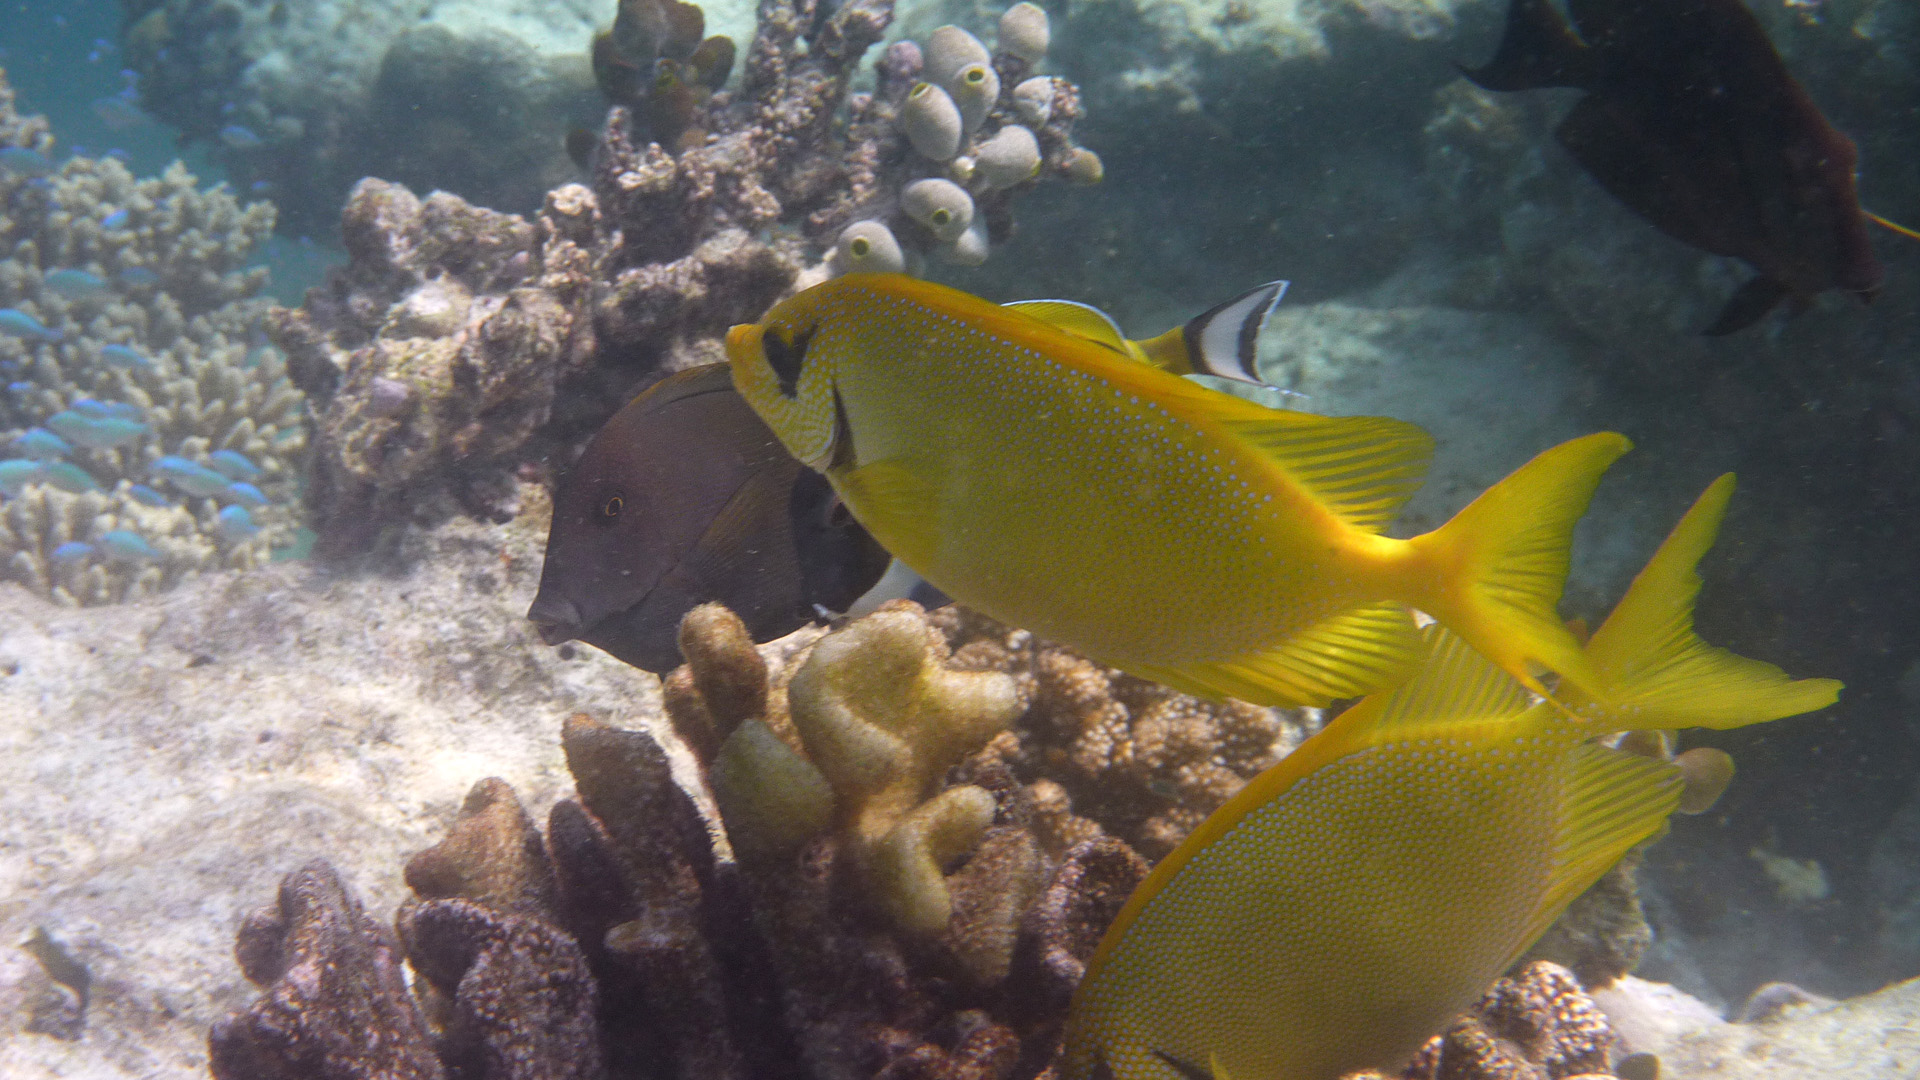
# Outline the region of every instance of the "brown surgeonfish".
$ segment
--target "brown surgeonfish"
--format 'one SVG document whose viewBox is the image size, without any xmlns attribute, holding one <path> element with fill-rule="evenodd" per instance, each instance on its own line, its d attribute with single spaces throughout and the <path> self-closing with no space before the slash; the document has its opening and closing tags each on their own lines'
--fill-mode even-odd
<svg viewBox="0 0 1920 1080">
<path fill-rule="evenodd" d="M 1758 273 L 1735 293 L 1705 333 L 1718 337 L 1750 326 L 1784 300 L 1800 311 L 1821 291 L 1838 288 L 1870 301 L 1885 276 L 1871 249 L 1855 186 L 1856 150 L 1852 141 L 1832 127 L 1786 68 L 1759 23 L 1740 0 L 1565 0 L 1571 23 L 1547 0 L 1512 0 L 1502 44 L 1489 64 L 1462 72 L 1480 87 L 1496 91 L 1575 86 L 1588 92 L 1556 129 L 1556 138 L 1606 190 L 1671 237 L 1711 253 L 1740 258 Z"/>
<path fill-rule="evenodd" d="M 676 638 L 681 616 L 702 602 L 719 601 L 737 612 L 757 641 L 799 629 L 821 609 L 843 611 L 885 573 L 890 557 L 844 509 L 823 477 L 797 463 L 734 390 L 727 364 L 716 364 L 671 375 L 638 396 L 603 426 L 559 485 L 539 591 L 528 613 L 548 645 L 581 639 L 636 667 L 662 673 L 681 662 Z"/>
</svg>

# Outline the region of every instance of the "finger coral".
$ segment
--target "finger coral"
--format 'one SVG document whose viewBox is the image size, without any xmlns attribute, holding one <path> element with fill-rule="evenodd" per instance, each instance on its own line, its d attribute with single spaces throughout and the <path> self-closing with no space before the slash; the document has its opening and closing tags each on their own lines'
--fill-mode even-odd
<svg viewBox="0 0 1920 1080">
<path fill-rule="evenodd" d="M 204 190 L 178 162 L 160 177 L 135 179 L 117 159 L 72 157 L 40 176 L 0 170 L 0 300 L 0 373 L 7 383 L 0 406 L 0 463 L 0 576 L 65 605 L 109 603 L 162 590 L 201 570 L 251 567 L 295 543 L 298 465 L 305 446 L 302 396 L 285 375 L 282 357 L 262 341 L 265 271 L 242 266 L 273 227 L 274 208 L 262 202 L 243 207 L 222 186 Z M 43 120 L 15 113 L 11 90 L 0 79 L 0 143 L 45 157 L 54 144 Z"/>
</svg>

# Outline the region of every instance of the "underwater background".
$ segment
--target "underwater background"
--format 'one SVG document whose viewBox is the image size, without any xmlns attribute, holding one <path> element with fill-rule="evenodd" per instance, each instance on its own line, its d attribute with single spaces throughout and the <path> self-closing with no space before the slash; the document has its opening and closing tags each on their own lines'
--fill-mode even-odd
<svg viewBox="0 0 1920 1080">
<path fill-rule="evenodd" d="M 1738 774 L 1710 811 L 1682 817 L 1535 950 L 1578 975 L 1620 1036 L 1594 1069 L 1532 1059 L 1452 1076 L 1640 1075 L 1650 1052 L 1664 1077 L 1920 1076 L 1920 871 L 1920 244 L 1886 229 L 1870 238 L 1885 275 L 1870 303 L 1831 287 L 1723 337 L 1704 330 L 1752 269 L 1665 236 L 1585 172 L 1553 134 L 1581 90 L 1486 91 L 1460 75 L 1495 55 L 1507 0 L 1067 0 L 1045 4 L 1039 31 L 969 0 L 711 3 L 692 27 L 682 5 L 598 0 L 7 0 L 0 27 L 0 619 L 0 1074 L 11 1076 L 1036 1076 L 1052 1062 L 1079 967 L 1133 883 L 1243 784 L 1320 729 L 1321 712 L 1189 699 L 967 611 L 892 607 L 849 626 L 847 671 L 818 677 L 852 699 L 877 671 L 909 670 L 931 690 L 898 708 L 936 726 L 868 738 L 894 770 L 872 791 L 844 782 L 791 697 L 824 629 L 757 644 L 717 617 L 678 638 L 692 664 L 660 679 L 581 641 L 549 645 L 531 619 L 558 487 L 596 429 L 660 374 L 723 360 L 726 329 L 890 245 L 902 269 L 1000 302 L 1047 297 L 1091 303 L 1144 339 L 1268 280 L 1291 282 L 1258 343 L 1264 400 L 1314 414 L 1394 416 L 1433 433 L 1434 467 L 1391 535 L 1425 533 L 1545 447 L 1597 430 L 1633 439 L 1581 525 L 1562 615 L 1596 625 L 1695 494 L 1726 470 L 1740 478 L 1697 608 L 1706 641 L 1847 688 L 1822 712 L 1679 740 L 1730 753 Z M 1828 121 L 1859 147 L 1858 204 L 1896 223 L 1920 221 L 1920 10 L 1897 0 L 1753 0 L 1745 5 Z M 905 820 L 962 788 L 990 794 L 993 820 L 910 889 L 860 869 Z M 1001 91 L 939 113 L 910 103 L 953 24 L 972 30 Z M 800 761 L 768 797 L 732 772 L 750 739 Z M 953 923 L 902 930 L 900 894 L 929 887 Z"/>
</svg>

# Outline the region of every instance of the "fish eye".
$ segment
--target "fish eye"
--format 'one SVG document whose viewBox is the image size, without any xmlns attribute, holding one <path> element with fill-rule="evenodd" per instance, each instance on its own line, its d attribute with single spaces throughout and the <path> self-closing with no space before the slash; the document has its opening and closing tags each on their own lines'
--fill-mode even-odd
<svg viewBox="0 0 1920 1080">
<path fill-rule="evenodd" d="M 602 504 L 601 513 L 603 520 L 609 521 L 618 518 L 624 508 L 624 501 L 621 495 L 616 494 L 611 496 Z"/>
</svg>

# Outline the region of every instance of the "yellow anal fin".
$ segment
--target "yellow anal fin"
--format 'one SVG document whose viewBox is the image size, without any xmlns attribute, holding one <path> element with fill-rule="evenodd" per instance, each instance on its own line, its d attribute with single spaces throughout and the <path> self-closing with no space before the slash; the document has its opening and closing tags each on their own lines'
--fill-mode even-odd
<svg viewBox="0 0 1920 1080">
<path fill-rule="evenodd" d="M 1559 799 L 1555 863 L 1550 880 L 1526 928 L 1522 950 L 1550 925 L 1573 899 L 1586 890 L 1634 846 L 1659 833 L 1678 804 L 1684 785 L 1680 769 L 1669 762 L 1607 748 L 1593 743 L 1579 743 L 1568 749 L 1567 775 Z"/>
<path fill-rule="evenodd" d="M 1184 692 L 1207 698 L 1231 697 L 1266 706 L 1319 706 L 1338 698 L 1355 696 L 1402 680 L 1419 660 L 1422 649 L 1419 633 L 1406 609 L 1390 602 L 1360 606 L 1327 618 L 1268 650 L 1227 660 L 1160 668 L 1129 665 L 1129 670 Z"/>
<path fill-rule="evenodd" d="M 1391 691 L 1372 694 L 1340 715 L 1342 725 L 1365 725 L 1370 742 L 1442 736 L 1451 728 L 1464 724 L 1479 725 L 1512 719 L 1533 706 L 1533 698 L 1512 677 L 1437 623 L 1421 628 L 1426 653 L 1410 679 Z"/>
<path fill-rule="evenodd" d="M 891 459 L 827 473 L 850 511 L 890 553 L 910 567 L 926 566 L 938 549 L 941 523 L 938 473 L 928 463 L 919 460 Z"/>
<path fill-rule="evenodd" d="M 1727 473 L 1710 485 L 1673 529 L 1603 625 L 1593 634 L 1586 651 L 1606 693 L 1605 718 L 1620 727 L 1666 729 L 1690 727 L 1731 728 L 1817 710 L 1836 701 L 1842 684 L 1830 679 L 1793 680 L 1777 667 L 1709 645 L 1694 634 L 1693 607 L 1702 583 L 1695 567 L 1714 542 L 1734 488 L 1734 477 Z"/>
<path fill-rule="evenodd" d="M 1376 532 L 1385 527 L 1424 480 L 1435 447 L 1431 435 L 1417 425 L 1381 417 L 1324 417 L 1301 413 L 1276 412 L 1260 420 L 1224 419 L 1221 426 L 1259 451 L 1336 514 L 1355 527 Z"/>
</svg>

